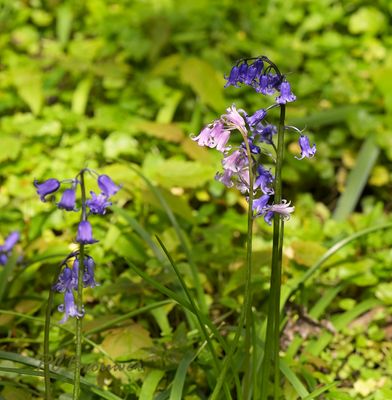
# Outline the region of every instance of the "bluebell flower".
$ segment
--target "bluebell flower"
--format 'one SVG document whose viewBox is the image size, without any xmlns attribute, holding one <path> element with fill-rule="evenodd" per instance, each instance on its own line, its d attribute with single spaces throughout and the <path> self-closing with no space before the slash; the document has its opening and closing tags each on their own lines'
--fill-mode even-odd
<svg viewBox="0 0 392 400">
<path fill-rule="evenodd" d="M 74 284 L 72 279 L 73 277 L 72 270 L 67 266 L 66 266 L 59 275 L 57 281 L 53 286 L 53 290 L 59 292 L 65 292 L 66 290 L 70 290 L 74 288 Z"/>
<path fill-rule="evenodd" d="M 229 188 L 234 186 L 234 182 L 232 181 L 232 177 L 234 173 L 233 171 L 229 169 L 225 169 L 223 173 L 218 173 L 215 175 L 215 179 L 223 184 L 227 187 Z"/>
<path fill-rule="evenodd" d="M 256 217 L 263 214 L 264 212 L 264 210 L 267 205 L 270 198 L 270 196 L 266 194 L 265 194 L 260 197 L 253 200 L 253 204 L 252 207 Z"/>
<path fill-rule="evenodd" d="M 116 185 L 108 175 L 100 175 L 98 178 L 98 185 L 101 190 L 105 196 L 106 195 L 108 197 L 112 196 L 120 190 L 121 186 Z"/>
<path fill-rule="evenodd" d="M 257 168 L 257 173 L 254 186 L 254 189 L 260 188 L 263 193 L 269 195 L 275 194 L 274 193 L 274 189 L 270 186 L 274 183 L 274 179 L 270 171 L 265 169 L 261 164 Z"/>
<path fill-rule="evenodd" d="M 266 73 L 268 74 L 262 74 L 259 80 L 258 84 L 255 85 L 255 89 L 256 91 L 265 95 L 271 95 L 275 93 L 279 88 L 281 84 L 281 77 L 275 74 Z"/>
<path fill-rule="evenodd" d="M 227 79 L 227 84 L 226 82 L 225 87 L 227 87 L 231 85 L 237 87 L 238 87 L 239 68 L 238 66 L 234 66 L 231 70 L 231 71 L 228 78 L 226 76 L 225 79 Z"/>
<path fill-rule="evenodd" d="M 257 77 L 258 79 L 263 69 L 264 65 L 263 61 L 261 59 L 257 59 L 254 63 L 249 66 L 246 77 L 244 80 L 244 84 L 251 86 L 255 84 Z"/>
<path fill-rule="evenodd" d="M 2 253 L 0 253 L 0 265 L 4 265 L 6 264 L 8 260 L 8 256 L 6 254 Z"/>
<path fill-rule="evenodd" d="M 230 170 L 231 171 L 236 172 L 244 168 L 248 163 L 247 159 L 246 154 L 243 148 L 242 147 L 239 149 L 234 151 L 229 155 L 226 156 L 222 161 L 223 168 L 226 170 Z"/>
<path fill-rule="evenodd" d="M 86 221 L 81 221 L 78 226 L 78 230 L 77 234 L 76 241 L 81 244 L 92 244 L 98 242 L 98 240 L 95 240 L 92 235 L 92 229 L 91 225 L 89 221 L 85 220 Z"/>
<path fill-rule="evenodd" d="M 65 189 L 63 193 L 60 202 L 56 203 L 59 209 L 63 209 L 67 211 L 77 211 L 76 206 L 76 194 L 75 189 Z"/>
<path fill-rule="evenodd" d="M 65 313 L 63 319 L 58 323 L 65 323 L 68 319 L 70 317 L 74 317 L 79 318 L 83 317 L 84 313 L 83 309 L 80 313 L 78 310 L 75 303 L 74 296 L 72 290 L 66 290 L 64 296 L 64 303 L 58 306 L 58 311 L 63 312 Z"/>
<path fill-rule="evenodd" d="M 253 132 L 259 141 L 271 144 L 272 142 L 272 138 L 277 132 L 277 127 L 271 124 L 264 125 L 260 123 L 253 127 L 252 133 Z"/>
<path fill-rule="evenodd" d="M 99 285 L 95 280 L 94 275 L 95 262 L 94 261 L 92 257 L 88 256 L 84 259 L 84 264 L 85 270 L 84 268 L 83 283 L 84 287 L 88 287 L 93 288 Z"/>
<path fill-rule="evenodd" d="M 18 241 L 19 241 L 20 237 L 20 233 L 18 231 L 14 231 L 10 233 L 5 240 L 3 245 L 0 246 L 0 252 L 10 252 Z"/>
<path fill-rule="evenodd" d="M 311 148 L 310 145 L 309 138 L 305 135 L 301 134 L 299 138 L 299 143 L 301 150 L 301 157 L 299 157 L 295 156 L 296 159 L 301 160 L 306 157 L 307 158 L 311 158 L 315 155 L 316 151 L 316 147 L 315 143 Z"/>
<path fill-rule="evenodd" d="M 37 180 L 34 180 L 34 185 L 37 189 L 37 194 L 41 196 L 40 197 L 41 201 L 45 202 L 46 201 L 45 197 L 49 194 L 56 192 L 59 188 L 60 187 L 60 183 L 57 179 L 53 178 L 51 178 L 39 184 Z"/>
<path fill-rule="evenodd" d="M 247 131 L 244 118 L 241 116 L 240 112 L 245 112 L 242 110 L 237 110 L 234 104 L 232 106 L 227 108 L 226 113 L 221 116 L 221 120 L 226 124 L 228 129 L 233 130 L 233 129 L 237 129 L 243 132 L 243 133 L 247 133 Z"/>
<path fill-rule="evenodd" d="M 267 114 L 266 110 L 262 109 L 259 110 L 258 110 L 251 116 L 246 118 L 248 125 L 252 127 L 253 126 L 258 124 L 264 119 Z"/>
<path fill-rule="evenodd" d="M 274 204 L 270 206 L 265 207 L 264 209 L 265 213 L 264 220 L 269 224 L 271 224 L 272 219 L 275 213 L 279 214 L 283 220 L 287 220 L 290 219 L 291 214 L 294 212 L 295 208 L 294 206 L 290 206 L 291 202 L 287 202 L 286 200 L 281 200 L 283 201 L 279 204 Z"/>
<path fill-rule="evenodd" d="M 213 140 L 211 124 L 203 128 L 199 135 L 197 136 L 192 135 L 191 138 L 192 140 L 197 142 L 199 146 L 203 146 L 214 147 L 214 140 Z"/>
<path fill-rule="evenodd" d="M 280 90 L 280 96 L 276 97 L 276 103 L 281 104 L 285 104 L 288 102 L 292 102 L 296 100 L 296 96 L 291 92 L 290 82 L 285 81 L 281 83 Z"/>
<path fill-rule="evenodd" d="M 248 70 L 249 67 L 246 61 L 239 66 L 238 79 L 237 77 L 238 82 L 243 83 L 244 83 L 247 78 Z"/>
<path fill-rule="evenodd" d="M 102 193 L 98 195 L 97 195 L 92 191 L 91 192 L 90 190 L 91 198 L 86 201 L 87 208 L 88 206 L 92 214 L 97 214 L 104 215 L 106 212 L 106 208 L 111 205 L 113 203 L 108 201 L 108 197 Z"/>
</svg>

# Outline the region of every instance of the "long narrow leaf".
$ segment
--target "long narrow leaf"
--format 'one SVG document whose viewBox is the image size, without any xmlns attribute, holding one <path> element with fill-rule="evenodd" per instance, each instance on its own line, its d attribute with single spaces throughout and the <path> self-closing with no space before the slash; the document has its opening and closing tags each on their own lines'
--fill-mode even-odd
<svg viewBox="0 0 392 400">
<path fill-rule="evenodd" d="M 183 400 L 183 390 L 188 367 L 194 358 L 194 355 L 192 351 L 188 351 L 183 358 L 180 363 L 177 369 L 173 382 L 169 400 Z"/>
<path fill-rule="evenodd" d="M 288 364 L 282 359 L 281 358 L 279 362 L 280 368 L 280 369 L 285 376 L 296 391 L 299 396 L 303 399 L 310 395 L 306 388 L 296 375 L 290 368 Z"/>
<path fill-rule="evenodd" d="M 356 164 L 349 174 L 345 190 L 338 200 L 337 206 L 332 217 L 337 220 L 343 220 L 349 216 L 354 210 L 365 186 L 368 180 L 371 171 L 377 159 L 380 152 L 380 149 L 374 141 L 373 136 L 369 136 L 364 143 L 363 143 L 357 158 Z"/>
<path fill-rule="evenodd" d="M 328 384 L 317 389 L 311 393 L 306 397 L 302 400 L 312 400 L 314 399 L 323 393 L 334 387 L 338 384 L 338 382 L 335 382 Z"/>
<path fill-rule="evenodd" d="M 139 400 L 153 400 L 156 389 L 165 372 L 162 370 L 153 369 L 155 370 L 150 371 L 144 381 L 139 395 Z"/>
</svg>

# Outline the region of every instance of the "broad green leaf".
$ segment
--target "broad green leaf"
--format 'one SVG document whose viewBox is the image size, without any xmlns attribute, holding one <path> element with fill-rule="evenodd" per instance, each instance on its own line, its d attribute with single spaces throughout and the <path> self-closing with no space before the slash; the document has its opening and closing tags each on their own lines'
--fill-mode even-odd
<svg viewBox="0 0 392 400">
<path fill-rule="evenodd" d="M 86 78 L 80 81 L 75 90 L 73 94 L 72 103 L 72 111 L 79 115 L 84 115 L 85 113 L 89 95 L 92 83 L 92 78 Z"/>
<path fill-rule="evenodd" d="M 141 390 L 139 394 L 139 400 L 153 400 L 154 398 L 154 394 L 158 385 L 160 381 L 163 377 L 165 373 L 164 371 L 155 369 L 150 371 L 144 380 Z"/>
<path fill-rule="evenodd" d="M 3 162 L 7 160 L 15 160 L 18 156 L 22 147 L 23 142 L 24 142 L 22 138 L 14 136 L 6 135 L 0 135 L 0 162 Z"/>
<path fill-rule="evenodd" d="M 135 128 L 148 135 L 176 143 L 181 141 L 184 137 L 184 134 L 181 128 L 177 125 L 173 123 L 162 123 L 146 121 L 141 121 L 136 123 Z"/>
<path fill-rule="evenodd" d="M 30 65 L 14 67 L 12 71 L 13 81 L 16 88 L 19 96 L 25 101 L 30 108 L 33 113 L 37 115 L 40 111 L 43 104 L 42 77 L 41 71 L 33 64 L 31 62 Z"/>
<path fill-rule="evenodd" d="M 217 113 L 223 113 L 227 105 L 223 96 L 223 92 L 224 80 L 222 75 L 220 78 L 218 73 L 211 65 L 200 59 L 193 57 L 182 62 L 180 75 L 183 82 L 190 85 L 194 91 L 200 98 L 202 102 L 212 107 Z"/>
<path fill-rule="evenodd" d="M 120 361 L 125 361 L 133 359 L 143 359 L 146 355 L 146 349 L 153 345 L 149 332 L 140 325 L 136 324 L 123 328 L 113 329 L 104 339 L 101 345 L 104 350 L 114 359 Z"/>
<path fill-rule="evenodd" d="M 143 172 L 149 179 L 166 188 L 171 188 L 177 186 L 184 188 L 194 188 L 200 186 L 210 180 L 213 180 L 216 170 L 213 166 L 204 164 L 194 161 L 186 161 L 172 158 L 170 159 L 163 159 L 150 154 L 145 158 L 143 166 Z"/>
<path fill-rule="evenodd" d="M 372 35 L 375 35 L 381 32 L 383 32 L 386 27 L 386 16 L 378 9 L 374 7 L 362 7 L 350 16 L 348 24 L 349 31 L 354 34 L 364 33 Z"/>
<path fill-rule="evenodd" d="M 139 150 L 139 142 L 128 133 L 124 132 L 117 131 L 112 133 L 105 139 L 104 144 L 104 151 L 105 157 L 111 159 L 115 159 L 121 155 L 136 155 Z"/>
<path fill-rule="evenodd" d="M 73 13 L 70 6 L 67 3 L 57 8 L 57 18 L 56 31 L 58 40 L 62 46 L 65 46 L 68 42 L 71 32 L 73 17 Z"/>
</svg>

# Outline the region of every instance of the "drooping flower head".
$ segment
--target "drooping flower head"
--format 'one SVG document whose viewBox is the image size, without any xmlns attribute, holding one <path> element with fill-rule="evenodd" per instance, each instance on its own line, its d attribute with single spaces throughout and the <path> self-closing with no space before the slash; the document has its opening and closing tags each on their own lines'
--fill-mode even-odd
<svg viewBox="0 0 392 400">
<path fill-rule="evenodd" d="M 288 102 L 292 102 L 296 100 L 296 96 L 291 92 L 290 82 L 285 81 L 281 83 L 280 89 L 281 95 L 276 98 L 276 102 L 279 104 L 285 104 Z"/>
<path fill-rule="evenodd" d="M 13 248 L 20 239 L 20 233 L 17 231 L 12 231 L 6 238 L 3 244 L 4 245 L 0 245 L 0 265 L 5 265 L 7 262 Z"/>
<path fill-rule="evenodd" d="M 89 221 L 85 220 L 84 220 L 79 223 L 78 228 L 77 234 L 76 241 L 81 244 L 92 244 L 98 242 L 98 240 L 94 239 L 92 233 L 92 227 Z"/>
<path fill-rule="evenodd" d="M 77 211 L 76 206 L 76 194 L 75 189 L 71 188 L 73 189 L 65 189 L 63 193 L 60 201 L 57 205 L 59 209 L 63 209 L 67 211 Z"/>
<path fill-rule="evenodd" d="M 64 316 L 61 321 L 58 322 L 62 324 L 67 321 L 69 317 L 74 317 L 79 318 L 83 317 L 84 313 L 84 310 L 83 310 L 79 312 L 75 303 L 74 296 L 72 290 L 66 290 L 64 296 L 64 303 L 58 306 L 58 311 L 63 312 L 64 312 Z"/>
<path fill-rule="evenodd" d="M 316 146 L 314 143 L 312 147 L 310 145 L 309 138 L 305 135 L 300 134 L 299 143 L 301 150 L 301 157 L 294 156 L 299 160 L 301 160 L 306 157 L 307 158 L 313 158 L 316 152 Z"/>
<path fill-rule="evenodd" d="M 57 179 L 53 178 L 51 178 L 39 184 L 37 180 L 34 180 L 34 185 L 37 189 L 37 194 L 41 196 L 40 197 L 41 201 L 45 202 L 46 200 L 46 196 L 55 192 L 59 189 L 60 185 L 60 183 Z"/>
<path fill-rule="evenodd" d="M 98 178 L 98 185 L 102 192 L 102 193 L 108 197 L 112 196 L 120 190 L 121 186 L 116 185 L 108 175 L 100 175 Z"/>
</svg>

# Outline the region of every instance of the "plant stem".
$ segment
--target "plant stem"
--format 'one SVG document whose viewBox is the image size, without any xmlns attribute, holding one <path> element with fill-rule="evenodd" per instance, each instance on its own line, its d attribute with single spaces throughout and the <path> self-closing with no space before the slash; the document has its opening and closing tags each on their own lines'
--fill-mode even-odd
<svg viewBox="0 0 392 400">
<path fill-rule="evenodd" d="M 73 400 L 78 400 L 80 393 L 80 380 L 81 364 L 82 342 L 82 317 L 76 317 L 75 336 L 76 341 L 75 358 L 74 382 L 73 395 Z M 78 285 L 76 302 L 76 306 L 79 314 L 83 313 L 83 283 L 84 261 L 84 244 L 80 244 L 79 253 Z M 86 193 L 85 189 L 84 176 L 85 170 L 82 170 L 80 174 L 81 199 L 82 205 L 82 210 L 81 221 L 87 220 L 86 209 Z"/>
<path fill-rule="evenodd" d="M 273 235 L 273 246 L 271 267 L 270 290 L 268 308 L 268 315 L 264 355 L 262 367 L 262 377 L 261 400 L 267 400 L 269 381 L 271 373 L 271 365 L 274 372 L 273 389 L 274 387 L 274 399 L 277 400 L 279 391 L 279 366 L 280 310 L 281 277 L 282 257 L 283 235 L 283 229 L 284 223 L 277 212 L 274 216 Z M 275 190 L 274 203 L 279 204 L 282 200 L 282 182 L 281 175 L 284 153 L 284 134 L 285 106 L 283 103 L 280 107 L 280 119 L 278 133 L 277 156 L 275 174 Z"/>
<path fill-rule="evenodd" d="M 225 380 L 228 369 L 231 364 L 233 356 L 237 348 L 245 320 L 246 320 L 245 345 L 245 376 L 243 388 L 243 396 L 248 396 L 248 392 L 250 388 L 249 381 L 251 377 L 251 372 L 249 371 L 250 359 L 250 352 L 251 334 L 250 330 L 251 320 L 249 316 L 251 313 L 251 297 L 252 255 L 253 214 L 253 189 L 254 183 L 253 162 L 246 131 L 240 131 L 244 141 L 246 148 L 247 157 L 249 162 L 249 186 L 248 213 L 247 242 L 246 265 L 245 290 L 244 306 L 242 308 L 238 325 L 234 338 L 224 362 L 214 390 L 209 400 L 216 400 L 220 394 L 220 390 Z"/>
</svg>

